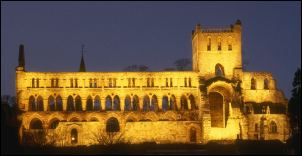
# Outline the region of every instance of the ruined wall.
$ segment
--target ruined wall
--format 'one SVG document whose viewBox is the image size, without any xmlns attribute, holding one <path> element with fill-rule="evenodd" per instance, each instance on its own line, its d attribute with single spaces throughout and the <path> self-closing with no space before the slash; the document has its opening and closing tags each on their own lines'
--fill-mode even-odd
<svg viewBox="0 0 302 156">
<path fill-rule="evenodd" d="M 258 103 L 265 102 L 280 103 L 285 104 L 288 102 L 287 101 L 282 91 L 281 91 L 277 89 L 275 80 L 273 78 L 271 73 L 267 72 L 244 72 L 243 74 L 242 87 L 242 92 L 244 97 L 244 101 L 247 102 L 254 102 Z M 251 83 L 252 77 L 255 81 L 255 89 L 251 89 Z M 264 87 L 264 80 L 267 79 L 268 81 L 268 87 L 266 90 Z"/>
</svg>

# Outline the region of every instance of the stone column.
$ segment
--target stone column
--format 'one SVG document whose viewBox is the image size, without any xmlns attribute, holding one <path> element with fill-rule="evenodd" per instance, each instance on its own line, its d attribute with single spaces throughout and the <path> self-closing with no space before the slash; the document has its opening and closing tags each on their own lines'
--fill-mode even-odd
<svg viewBox="0 0 302 156">
<path fill-rule="evenodd" d="M 121 111 L 124 111 L 125 105 L 125 96 L 120 96 L 120 103 Z"/>
<path fill-rule="evenodd" d="M 86 97 L 85 99 L 83 98 L 81 99 L 82 105 L 82 110 L 85 111 L 86 111 Z"/>
<path fill-rule="evenodd" d="M 144 96 L 140 96 L 139 99 L 139 108 L 140 106 L 139 110 L 142 111 L 143 111 L 143 106 Z"/>
<path fill-rule="evenodd" d="M 192 106 L 191 107 L 191 102 L 189 98 L 187 98 L 188 108 L 188 110 L 191 110 Z"/>
<path fill-rule="evenodd" d="M 100 96 L 101 109 L 101 110 L 105 110 L 106 109 L 105 105 L 106 105 L 105 101 L 106 103 L 105 99 L 106 98 L 102 96 L 101 98 Z"/>
<path fill-rule="evenodd" d="M 48 102 L 48 98 L 45 97 L 43 100 L 43 111 L 47 111 Z M 37 102 L 37 104 L 38 104 L 38 103 Z"/>
<path fill-rule="evenodd" d="M 158 111 L 162 111 L 162 96 L 159 96 L 158 101 Z"/>
<path fill-rule="evenodd" d="M 176 96 L 176 108 L 177 106 L 176 110 L 181 110 L 181 97 L 180 96 Z"/>
<path fill-rule="evenodd" d="M 67 98 L 66 97 L 62 97 L 62 98 L 63 111 L 66 111 L 67 109 Z"/>
</svg>

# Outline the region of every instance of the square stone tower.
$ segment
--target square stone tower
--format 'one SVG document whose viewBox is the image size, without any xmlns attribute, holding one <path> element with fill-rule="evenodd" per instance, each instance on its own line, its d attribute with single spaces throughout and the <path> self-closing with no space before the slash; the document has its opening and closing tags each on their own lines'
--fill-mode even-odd
<svg viewBox="0 0 302 156">
<path fill-rule="evenodd" d="M 224 77 L 231 79 L 234 75 L 235 69 L 242 69 L 241 38 L 241 23 L 238 19 L 235 24 L 227 28 L 220 28 L 216 29 L 212 28 L 202 28 L 199 23 L 195 29 L 192 33 L 192 55 L 193 59 L 192 61 L 193 67 L 193 71 L 198 72 L 200 76 L 206 79 L 213 77 L 218 74 L 223 74 Z"/>
</svg>

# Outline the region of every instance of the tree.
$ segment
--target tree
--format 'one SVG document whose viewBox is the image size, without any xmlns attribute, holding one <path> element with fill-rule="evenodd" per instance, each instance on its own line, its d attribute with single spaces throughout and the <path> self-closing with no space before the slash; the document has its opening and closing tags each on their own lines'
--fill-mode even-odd
<svg viewBox="0 0 302 156">
<path fill-rule="evenodd" d="M 295 74 L 292 85 L 293 87 L 292 91 L 292 96 L 289 102 L 288 108 L 289 112 L 290 122 L 292 132 L 292 136 L 290 140 L 296 152 L 296 154 L 300 154 L 301 152 L 301 109 L 301 71 L 299 67 L 295 73 Z"/>
<path fill-rule="evenodd" d="M 96 142 L 101 145 L 107 145 L 118 144 L 123 142 L 123 133 L 121 132 L 109 132 L 102 129 L 99 129 L 99 130 L 91 132 L 92 136 L 90 139 Z"/>
<path fill-rule="evenodd" d="M 127 66 L 127 67 L 122 70 L 124 71 L 148 71 L 149 69 L 149 67 L 145 65 L 141 65 L 133 64 L 134 65 Z"/>
<path fill-rule="evenodd" d="M 190 59 L 188 58 L 181 58 L 183 59 L 179 59 L 174 62 L 175 67 L 176 65 L 176 70 L 181 71 L 192 70 L 192 63 Z"/>
</svg>

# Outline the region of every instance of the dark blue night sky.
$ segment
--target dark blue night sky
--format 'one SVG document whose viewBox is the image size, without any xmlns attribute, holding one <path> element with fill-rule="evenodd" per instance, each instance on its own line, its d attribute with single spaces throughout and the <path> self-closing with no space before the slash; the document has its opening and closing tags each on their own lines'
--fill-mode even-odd
<svg viewBox="0 0 302 156">
<path fill-rule="evenodd" d="M 296 69 L 301 66 L 301 2 L 296 2 L 1 2 L 1 95 L 8 94 L 15 95 L 15 68 L 18 62 L 18 47 L 21 43 L 25 45 L 26 71 L 77 71 L 79 67 L 81 54 L 81 44 L 85 44 L 85 62 L 87 71 L 121 71 L 125 67 L 132 64 L 144 64 L 150 67 L 152 71 L 158 71 L 168 67 L 172 67 L 174 61 L 180 58 L 191 58 L 191 32 L 197 23 L 209 27 L 227 27 L 238 19 L 242 21 L 243 29 L 242 40 L 243 60 L 248 62 L 247 71 L 270 71 L 277 81 L 277 87 L 285 92 L 286 97 L 290 98 L 291 83 Z"/>
</svg>

